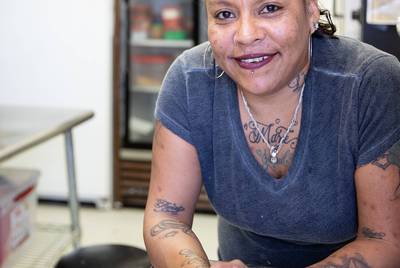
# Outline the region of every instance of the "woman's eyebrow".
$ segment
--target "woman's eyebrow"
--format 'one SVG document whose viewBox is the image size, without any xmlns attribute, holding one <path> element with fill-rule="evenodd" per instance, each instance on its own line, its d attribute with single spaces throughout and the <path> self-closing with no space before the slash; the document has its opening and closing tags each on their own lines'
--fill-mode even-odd
<svg viewBox="0 0 400 268">
<path fill-rule="evenodd" d="M 209 0 L 207 4 L 211 6 L 216 5 L 221 5 L 230 6 L 232 5 L 231 1 L 225 0 Z"/>
</svg>

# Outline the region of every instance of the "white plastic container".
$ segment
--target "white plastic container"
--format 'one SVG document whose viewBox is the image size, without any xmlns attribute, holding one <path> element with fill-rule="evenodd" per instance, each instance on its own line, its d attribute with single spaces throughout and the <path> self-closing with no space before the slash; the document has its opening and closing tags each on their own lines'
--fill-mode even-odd
<svg viewBox="0 0 400 268">
<path fill-rule="evenodd" d="M 39 172 L 34 170 L 18 169 L 0 169 L 0 268 L 7 257 L 29 238 L 32 232 L 35 216 L 37 201 L 36 188 L 39 175 Z"/>
</svg>

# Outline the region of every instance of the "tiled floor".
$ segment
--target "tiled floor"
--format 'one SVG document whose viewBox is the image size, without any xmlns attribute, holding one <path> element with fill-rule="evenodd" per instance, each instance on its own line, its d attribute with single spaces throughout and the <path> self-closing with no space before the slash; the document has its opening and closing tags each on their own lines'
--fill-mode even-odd
<svg viewBox="0 0 400 268">
<path fill-rule="evenodd" d="M 132 208 L 110 209 L 85 208 L 80 209 L 80 216 L 82 231 L 82 246 L 86 245 L 112 243 L 132 245 L 137 247 L 144 248 L 144 244 L 142 236 L 143 209 Z M 217 219 L 215 215 L 205 214 L 195 214 L 193 229 L 202 243 L 207 254 L 210 259 L 217 259 Z M 66 206 L 58 205 L 49 205 L 39 204 L 37 211 L 37 222 L 42 223 L 54 223 L 56 224 L 69 223 L 69 212 Z"/>
</svg>

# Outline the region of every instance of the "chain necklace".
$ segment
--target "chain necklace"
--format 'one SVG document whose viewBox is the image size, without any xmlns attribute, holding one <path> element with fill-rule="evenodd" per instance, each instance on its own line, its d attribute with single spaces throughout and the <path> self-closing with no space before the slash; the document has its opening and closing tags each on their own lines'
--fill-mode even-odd
<svg viewBox="0 0 400 268">
<path fill-rule="evenodd" d="M 258 124 L 251 112 L 246 99 L 244 96 L 243 92 L 241 89 L 240 91 L 245 108 L 248 114 L 255 126 L 258 132 L 262 139 L 267 145 L 270 150 L 270 154 L 271 156 L 270 160 L 272 164 L 277 164 L 278 160 L 277 156 L 282 146 L 284 141 L 294 126 L 296 122 L 297 114 L 302 102 L 303 94 L 305 86 L 305 83 L 303 83 L 300 94 L 298 102 L 291 119 L 290 124 L 286 131 L 284 135 L 280 140 L 278 144 L 272 145 L 270 145 L 267 139 L 263 134 L 259 128 Z"/>
</svg>

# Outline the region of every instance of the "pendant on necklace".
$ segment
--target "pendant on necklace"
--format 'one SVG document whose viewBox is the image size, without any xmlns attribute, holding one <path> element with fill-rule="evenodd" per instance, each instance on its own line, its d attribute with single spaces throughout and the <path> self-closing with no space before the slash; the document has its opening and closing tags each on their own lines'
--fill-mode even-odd
<svg viewBox="0 0 400 268">
<path fill-rule="evenodd" d="M 271 156 L 270 160 L 272 164 L 276 164 L 278 160 L 277 158 L 277 154 L 276 150 L 272 150 L 271 155 Z"/>
</svg>

